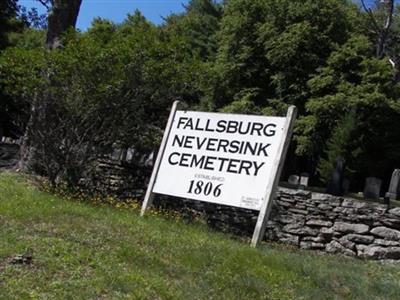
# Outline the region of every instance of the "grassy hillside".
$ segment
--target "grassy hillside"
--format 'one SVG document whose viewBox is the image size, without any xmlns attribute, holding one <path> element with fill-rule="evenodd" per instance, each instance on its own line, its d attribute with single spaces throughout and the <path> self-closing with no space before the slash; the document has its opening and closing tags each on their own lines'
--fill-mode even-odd
<svg viewBox="0 0 400 300">
<path fill-rule="evenodd" d="M 0 173 L 0 299 L 396 299 L 400 294 L 400 265 L 393 266 L 341 257 L 287 249 L 281 246 L 266 244 L 259 249 L 251 249 L 246 242 L 233 239 L 223 234 L 212 232 L 202 225 L 189 225 L 182 222 L 155 216 L 140 218 L 138 212 L 74 202 L 36 190 L 23 177 L 8 173 Z M 12 263 L 17 253 L 33 257 L 31 263 Z"/>
</svg>

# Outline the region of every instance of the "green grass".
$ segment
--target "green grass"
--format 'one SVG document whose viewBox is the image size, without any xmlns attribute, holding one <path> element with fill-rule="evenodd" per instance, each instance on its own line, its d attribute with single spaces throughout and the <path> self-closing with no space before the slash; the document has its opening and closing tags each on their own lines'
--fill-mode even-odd
<svg viewBox="0 0 400 300">
<path fill-rule="evenodd" d="M 137 212 L 70 201 L 39 191 L 22 176 L 9 173 L 0 173 L 0 299 L 398 299 L 400 292 L 400 265 L 393 266 L 347 258 L 288 249 L 282 246 L 265 244 L 258 249 L 249 248 L 248 243 L 220 233 L 213 232 L 199 224 L 188 224 L 178 221 L 155 216 L 140 218 Z M 31 265 L 10 264 L 10 259 L 17 254 L 31 254 L 33 258 Z"/>
</svg>

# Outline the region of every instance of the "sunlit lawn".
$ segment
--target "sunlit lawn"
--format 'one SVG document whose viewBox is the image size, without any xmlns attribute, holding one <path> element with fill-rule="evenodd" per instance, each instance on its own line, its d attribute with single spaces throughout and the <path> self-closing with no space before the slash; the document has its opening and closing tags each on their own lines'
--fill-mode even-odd
<svg viewBox="0 0 400 300">
<path fill-rule="evenodd" d="M 7 173 L 0 173 L 0 299 L 302 299 L 400 299 L 400 265 L 394 266 L 341 257 L 287 249 L 282 246 L 265 244 L 259 249 L 251 249 L 246 242 L 212 231 L 200 224 L 189 224 L 159 216 L 140 218 L 137 211 L 98 206 L 71 201 L 39 191 L 28 183 L 23 176 Z M 31 263 L 13 264 L 12 260 L 18 253 L 33 257 Z"/>
</svg>

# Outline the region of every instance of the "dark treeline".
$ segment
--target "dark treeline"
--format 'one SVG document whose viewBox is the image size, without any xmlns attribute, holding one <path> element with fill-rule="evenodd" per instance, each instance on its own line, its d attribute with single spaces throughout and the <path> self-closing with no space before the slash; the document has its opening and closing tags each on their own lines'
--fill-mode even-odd
<svg viewBox="0 0 400 300">
<path fill-rule="evenodd" d="M 71 28 L 63 32 L 59 46 L 52 50 L 46 47 L 46 31 L 43 17 L 19 7 L 17 1 L 2 1 L 0 25 L 1 46 L 0 61 L 0 133 L 16 137 L 24 136 L 24 145 L 29 153 L 24 156 L 27 168 L 50 177 L 53 182 L 64 180 L 73 185 L 89 171 L 90 162 L 99 155 L 111 152 L 113 148 L 132 148 L 143 154 L 149 154 L 158 147 L 172 101 L 181 100 L 189 109 L 265 115 L 284 115 L 288 105 L 296 105 L 300 111 L 285 173 L 309 172 L 315 184 L 325 184 L 337 156 L 344 157 L 347 165 L 346 176 L 352 180 L 351 190 L 360 190 L 366 176 L 376 176 L 388 181 L 394 168 L 400 166 L 400 89 L 399 62 L 400 30 L 397 9 L 392 7 L 394 1 L 380 1 L 370 9 L 351 1 L 341 0 L 230 0 L 222 1 L 190 0 L 184 13 L 169 15 L 159 27 L 151 23 L 138 11 L 132 12 L 120 25 L 97 17 L 87 31 L 79 32 Z"/>
</svg>

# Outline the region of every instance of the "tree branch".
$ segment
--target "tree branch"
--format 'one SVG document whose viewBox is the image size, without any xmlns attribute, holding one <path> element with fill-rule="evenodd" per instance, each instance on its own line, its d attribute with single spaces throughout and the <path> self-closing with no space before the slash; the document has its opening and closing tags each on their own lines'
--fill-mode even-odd
<svg viewBox="0 0 400 300">
<path fill-rule="evenodd" d="M 369 16 L 371 20 L 374 27 L 375 27 L 376 33 L 379 33 L 381 30 L 375 18 L 371 9 L 367 7 L 364 0 L 361 0 L 361 5 L 362 3 L 363 8 L 365 11 Z"/>
<path fill-rule="evenodd" d="M 41 3 L 39 4 L 41 4 L 48 10 L 46 11 L 50 11 L 51 7 L 51 1 L 45 0 L 35 0 Z"/>
</svg>

